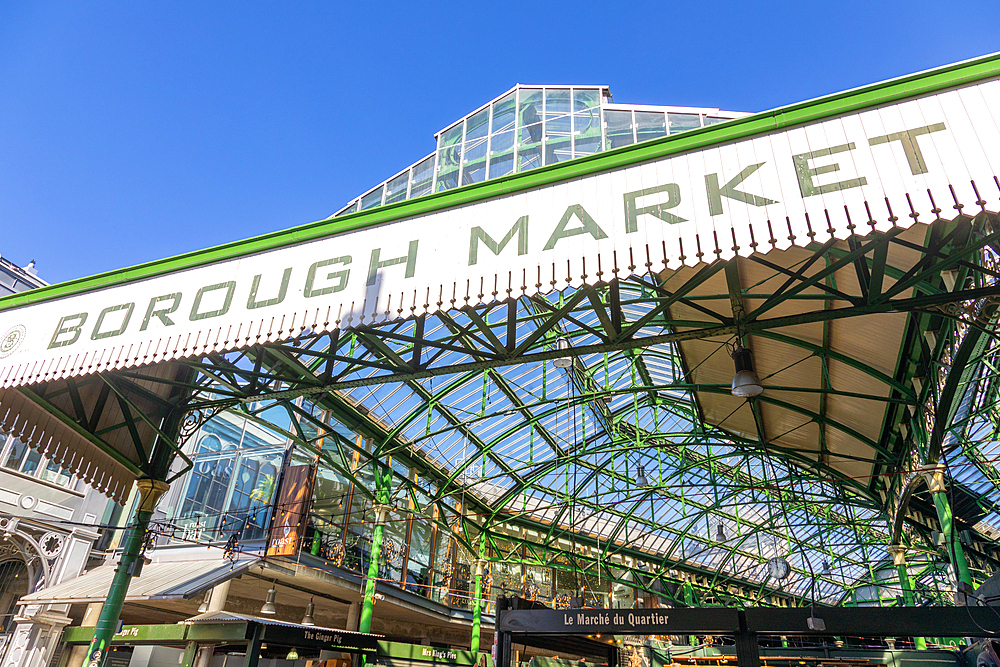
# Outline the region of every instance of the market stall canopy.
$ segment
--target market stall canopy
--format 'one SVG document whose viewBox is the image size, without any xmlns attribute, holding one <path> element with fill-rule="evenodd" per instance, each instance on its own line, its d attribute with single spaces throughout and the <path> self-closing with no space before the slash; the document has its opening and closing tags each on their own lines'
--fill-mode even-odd
<svg viewBox="0 0 1000 667">
<path fill-rule="evenodd" d="M 151 562 L 143 567 L 141 576 L 133 579 L 125 602 L 138 602 L 152 600 L 188 599 L 225 581 L 241 575 L 261 560 L 256 556 L 241 556 L 234 562 L 222 559 L 220 549 L 211 549 L 206 552 L 211 558 L 168 559 Z M 108 564 L 93 569 L 76 578 L 21 597 L 19 603 L 27 605 L 46 604 L 72 604 L 101 602 L 106 600 L 116 565 Z"/>
</svg>

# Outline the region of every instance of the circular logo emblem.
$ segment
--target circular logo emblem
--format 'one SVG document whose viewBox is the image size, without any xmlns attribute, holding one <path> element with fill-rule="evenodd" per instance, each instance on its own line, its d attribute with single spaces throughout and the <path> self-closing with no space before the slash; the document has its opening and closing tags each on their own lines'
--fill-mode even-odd
<svg viewBox="0 0 1000 667">
<path fill-rule="evenodd" d="M 26 328 L 22 325 L 17 325 L 7 330 L 0 339 L 0 359 L 4 358 L 12 354 L 19 347 L 26 337 Z"/>
</svg>

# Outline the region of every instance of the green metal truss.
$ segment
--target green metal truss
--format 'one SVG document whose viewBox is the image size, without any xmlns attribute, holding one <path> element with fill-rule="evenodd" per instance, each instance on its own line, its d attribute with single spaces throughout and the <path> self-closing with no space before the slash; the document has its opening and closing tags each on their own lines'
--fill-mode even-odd
<svg viewBox="0 0 1000 667">
<path fill-rule="evenodd" d="M 230 409 L 277 430 L 348 482 L 373 506 L 379 496 L 370 464 L 395 462 L 386 488 L 399 512 L 412 513 L 454 543 L 447 553 L 473 561 L 482 553 L 492 565 L 494 591 L 531 592 L 509 573 L 543 565 L 561 577 L 572 576 L 581 595 L 624 586 L 676 604 L 704 603 L 735 604 L 849 604 L 870 588 L 891 602 L 900 588 L 886 548 L 894 541 L 893 521 L 898 517 L 912 556 L 936 573 L 949 558 L 931 540 L 940 525 L 918 488 L 899 518 L 894 500 L 907 472 L 938 451 L 951 463 L 955 492 L 982 497 L 974 516 L 957 515 L 973 572 L 981 578 L 1000 565 L 1000 553 L 975 522 L 999 525 L 1000 477 L 996 464 L 997 343 L 991 314 L 1000 293 L 992 257 L 1000 236 L 991 213 L 932 224 L 925 245 L 905 240 L 896 229 L 840 243 L 810 243 L 807 258 L 787 267 L 774 254 L 702 265 L 682 286 L 668 289 L 657 275 L 443 311 L 439 314 L 295 339 L 180 362 L 198 374 L 189 408 L 204 416 Z M 757 416 L 765 406 L 780 406 L 865 443 L 872 475 L 848 479 L 812 454 L 776 446 L 758 421 L 757 437 L 740 436 L 705 422 L 698 397 L 729 393 L 729 386 L 694 383 L 677 346 L 688 340 L 717 340 L 750 334 L 792 346 L 820 362 L 825 381 L 819 390 L 766 384 L 769 389 L 820 393 L 820 409 L 810 410 L 768 392 L 750 401 Z M 820 344 L 796 337 L 787 327 L 890 312 L 909 314 L 897 373 L 888 374 Z M 847 388 L 830 386 L 827 369 L 836 360 L 887 387 L 881 435 L 874 439 L 825 413 L 826 398 L 856 395 Z M 135 389 L 149 378 L 136 370 L 86 380 Z M 768 271 L 767 285 L 740 286 L 738 261 Z M 919 252 L 920 262 L 905 271 L 885 261 L 895 247 Z M 845 267 L 858 275 L 860 297 L 841 291 L 832 278 Z M 793 573 L 781 583 L 767 575 L 767 559 L 786 557 Z M 332 433 L 333 420 L 366 436 L 365 446 Z M 917 600 L 936 600 L 930 575 L 920 575 Z M 926 431 L 928 440 L 902 437 L 899 422 Z M 85 405 L 72 420 L 84 426 L 93 421 Z M 772 315 L 771 310 L 794 302 L 796 315 Z M 705 289 L 722 275 L 728 290 Z M 698 318 L 674 319 L 675 306 Z M 560 337 L 570 341 L 570 353 L 558 347 Z M 957 276 L 951 289 L 944 276 Z"/>
</svg>

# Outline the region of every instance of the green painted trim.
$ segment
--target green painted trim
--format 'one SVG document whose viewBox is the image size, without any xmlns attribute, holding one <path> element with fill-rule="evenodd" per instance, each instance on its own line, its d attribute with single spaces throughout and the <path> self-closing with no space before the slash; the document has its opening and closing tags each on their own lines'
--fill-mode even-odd
<svg viewBox="0 0 1000 667">
<path fill-rule="evenodd" d="M 393 641 L 379 640 L 377 644 L 379 657 L 399 658 L 417 661 L 427 662 L 428 664 L 473 665 L 477 664 L 479 656 L 489 656 L 489 654 L 472 651 L 428 646 Z M 493 663 L 490 658 L 487 663 Z"/>
<path fill-rule="evenodd" d="M 249 622 L 230 623 L 225 621 L 224 623 L 196 623 L 188 625 L 187 640 L 203 643 L 220 643 L 226 641 L 236 642 L 245 641 L 250 638 Z"/>
<path fill-rule="evenodd" d="M 187 625 L 180 624 L 153 624 L 149 625 L 124 625 L 120 633 L 115 633 L 111 641 L 112 645 L 169 644 L 186 642 Z M 66 628 L 63 638 L 64 643 L 75 644 L 87 644 L 93 639 L 95 628 L 91 627 L 74 626 Z"/>
<path fill-rule="evenodd" d="M 284 247 L 519 192 L 729 142 L 740 140 L 784 129 L 1000 76 L 1000 52 L 986 56 L 790 105 L 667 137 L 575 159 L 566 163 L 554 165 L 331 219 L 327 219 L 252 238 L 15 294 L 0 299 L 0 311 L 65 297 Z"/>
</svg>

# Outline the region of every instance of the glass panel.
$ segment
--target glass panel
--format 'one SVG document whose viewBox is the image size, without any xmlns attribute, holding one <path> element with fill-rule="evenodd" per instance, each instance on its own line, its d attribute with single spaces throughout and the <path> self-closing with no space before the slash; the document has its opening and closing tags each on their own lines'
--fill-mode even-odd
<svg viewBox="0 0 1000 667">
<path fill-rule="evenodd" d="M 352 204 L 337 214 L 337 216 L 345 215 L 356 212 L 358 203 L 357 201 L 350 203 Z"/>
<path fill-rule="evenodd" d="M 67 486 L 71 479 L 71 475 L 64 471 L 57 462 L 49 460 L 46 464 L 40 475 L 41 479 L 60 485 Z"/>
<path fill-rule="evenodd" d="M 668 121 L 670 133 L 671 134 L 697 128 L 701 126 L 700 121 L 700 116 L 697 114 L 688 114 L 668 113 Z"/>
<path fill-rule="evenodd" d="M 518 138 L 518 171 L 534 168 L 542 165 L 541 156 L 542 126 L 542 91 L 538 89 L 521 89 L 518 116 L 519 127 Z"/>
<path fill-rule="evenodd" d="M 178 537 L 183 541 L 214 540 L 225 541 L 233 535 L 240 535 L 242 539 L 263 539 L 270 516 L 270 506 L 282 464 L 285 447 L 285 438 L 258 427 L 248 427 L 247 422 L 229 415 L 221 415 L 204 425 L 194 448 L 193 467 L 186 479 L 174 520 L 184 530 Z"/>
<path fill-rule="evenodd" d="M 41 458 L 41 453 L 36 450 L 29 448 L 25 456 L 21 465 L 20 471 L 25 474 L 34 475 L 38 469 Z"/>
<path fill-rule="evenodd" d="M 226 511 L 232 518 L 229 526 L 225 527 L 227 533 L 241 528 L 243 539 L 264 539 L 268 523 L 271 502 L 276 489 L 277 478 L 282 464 L 281 451 L 270 448 L 245 451 L 240 459 L 231 498 Z M 228 534 L 220 534 L 220 539 L 226 538 Z M 232 527 L 234 520 L 238 525 Z"/>
<path fill-rule="evenodd" d="M 606 110 L 604 114 L 607 131 L 607 138 L 608 148 L 611 149 L 632 144 L 634 142 L 632 126 L 632 111 L 610 110 Z"/>
<path fill-rule="evenodd" d="M 430 586 L 429 567 L 431 551 L 431 544 L 433 531 L 428 521 L 416 516 L 412 524 L 407 565 L 406 580 L 406 589 L 427 598 L 430 594 Z"/>
<path fill-rule="evenodd" d="M 572 158 L 571 91 L 568 89 L 547 89 L 545 95 L 545 164 L 551 164 Z"/>
<path fill-rule="evenodd" d="M 439 139 L 437 178 L 436 191 L 441 191 L 457 187 L 462 154 L 462 139 L 464 123 L 460 123 L 442 134 Z"/>
<path fill-rule="evenodd" d="M 379 188 L 365 195 L 361 199 L 361 203 L 360 210 L 364 210 L 381 205 L 382 201 L 383 188 L 380 186 Z"/>
<path fill-rule="evenodd" d="M 386 188 L 385 204 L 389 204 L 405 200 L 407 193 L 407 187 L 409 179 L 409 172 L 399 175 L 387 183 Z"/>
<path fill-rule="evenodd" d="M 452 593 L 449 605 L 455 608 L 471 609 L 471 600 L 475 591 L 474 577 L 476 560 L 471 552 L 462 545 L 458 545 L 454 576 L 452 582 Z"/>
<path fill-rule="evenodd" d="M 594 153 L 601 150 L 601 111 L 599 106 L 594 106 L 584 111 L 575 113 L 573 118 L 574 128 L 574 155 L 579 156 Z"/>
<path fill-rule="evenodd" d="M 389 512 L 383 530 L 383 540 L 381 548 L 381 559 L 379 570 L 379 576 L 384 580 L 399 582 L 402 578 L 402 570 L 404 562 L 408 531 L 408 521 L 406 513 L 393 510 Z"/>
<path fill-rule="evenodd" d="M 466 120 L 466 135 L 465 139 L 467 148 L 478 140 L 486 138 L 489 132 L 489 108 L 484 108 Z"/>
<path fill-rule="evenodd" d="M 513 151 L 514 139 L 514 134 L 513 129 L 500 134 L 494 135 L 491 140 L 491 156 L 490 163 L 489 178 L 496 178 L 511 173 L 514 168 L 514 155 Z"/>
<path fill-rule="evenodd" d="M 563 88 L 548 88 L 545 92 L 545 109 L 546 119 L 551 119 L 556 117 L 568 115 L 571 111 L 571 90 Z"/>
<path fill-rule="evenodd" d="M 568 556 L 561 554 L 554 560 L 562 566 L 555 568 L 555 602 L 558 607 L 568 607 L 571 597 L 577 596 L 579 592 L 579 583 L 577 574 L 574 569 L 574 565 L 571 561 Z"/>
<path fill-rule="evenodd" d="M 327 459 L 321 457 L 313 490 L 313 502 L 310 517 L 310 523 L 313 529 L 310 547 L 311 553 L 334 561 L 340 560 L 342 552 L 343 523 L 350 484 L 345 477 L 327 465 Z M 333 437 L 324 442 L 324 448 L 337 448 Z"/>
<path fill-rule="evenodd" d="M 619 580 L 611 585 L 612 608 L 633 608 L 635 604 L 635 600 L 634 589 L 627 583 L 621 580 L 631 576 L 623 571 L 616 568 L 611 568 L 611 574 Z"/>
<path fill-rule="evenodd" d="M 514 129 L 516 122 L 515 93 L 510 93 L 493 104 L 492 132 L 489 151 L 490 157 L 489 178 L 494 178 L 511 173 L 514 169 Z"/>
<path fill-rule="evenodd" d="M 705 116 L 704 121 L 705 126 L 712 125 L 719 123 L 725 122 L 732 119 L 712 117 Z"/>
<path fill-rule="evenodd" d="M 410 191 L 410 198 L 421 196 L 430 193 L 432 189 L 434 156 L 430 156 L 413 167 L 411 171 L 412 177 Z"/>
<path fill-rule="evenodd" d="M 574 112 L 578 113 L 586 110 L 598 108 L 600 103 L 600 91 L 595 89 L 583 90 L 574 90 Z"/>
<path fill-rule="evenodd" d="M 553 599 L 553 592 L 552 571 L 550 568 L 531 565 L 525 565 L 525 590 L 524 594 L 526 599 L 531 600 L 548 601 Z"/>
<path fill-rule="evenodd" d="M 601 608 L 606 608 L 610 607 L 611 582 L 607 576 L 602 576 L 595 570 L 589 570 L 584 572 L 580 582 L 583 584 L 583 594 L 585 606 L 589 606 Z"/>
<path fill-rule="evenodd" d="M 511 92 L 493 104 L 493 112 L 492 133 L 495 134 L 508 131 L 514 129 L 516 119 L 515 108 L 515 93 Z"/>
<path fill-rule="evenodd" d="M 489 108 L 481 110 L 466 121 L 467 125 L 465 145 L 463 156 L 463 168 L 462 185 L 486 180 L 486 159 L 488 142 L 489 114 Z"/>
<path fill-rule="evenodd" d="M 635 117 L 637 140 L 639 142 L 662 137 L 667 135 L 666 126 L 663 112 L 651 112 L 635 111 Z"/>
<path fill-rule="evenodd" d="M 11 439 L 10 449 L 6 459 L 3 463 L 4 467 L 16 470 L 20 468 L 23 458 L 26 456 L 28 449 L 27 445 L 15 437 Z"/>
</svg>

